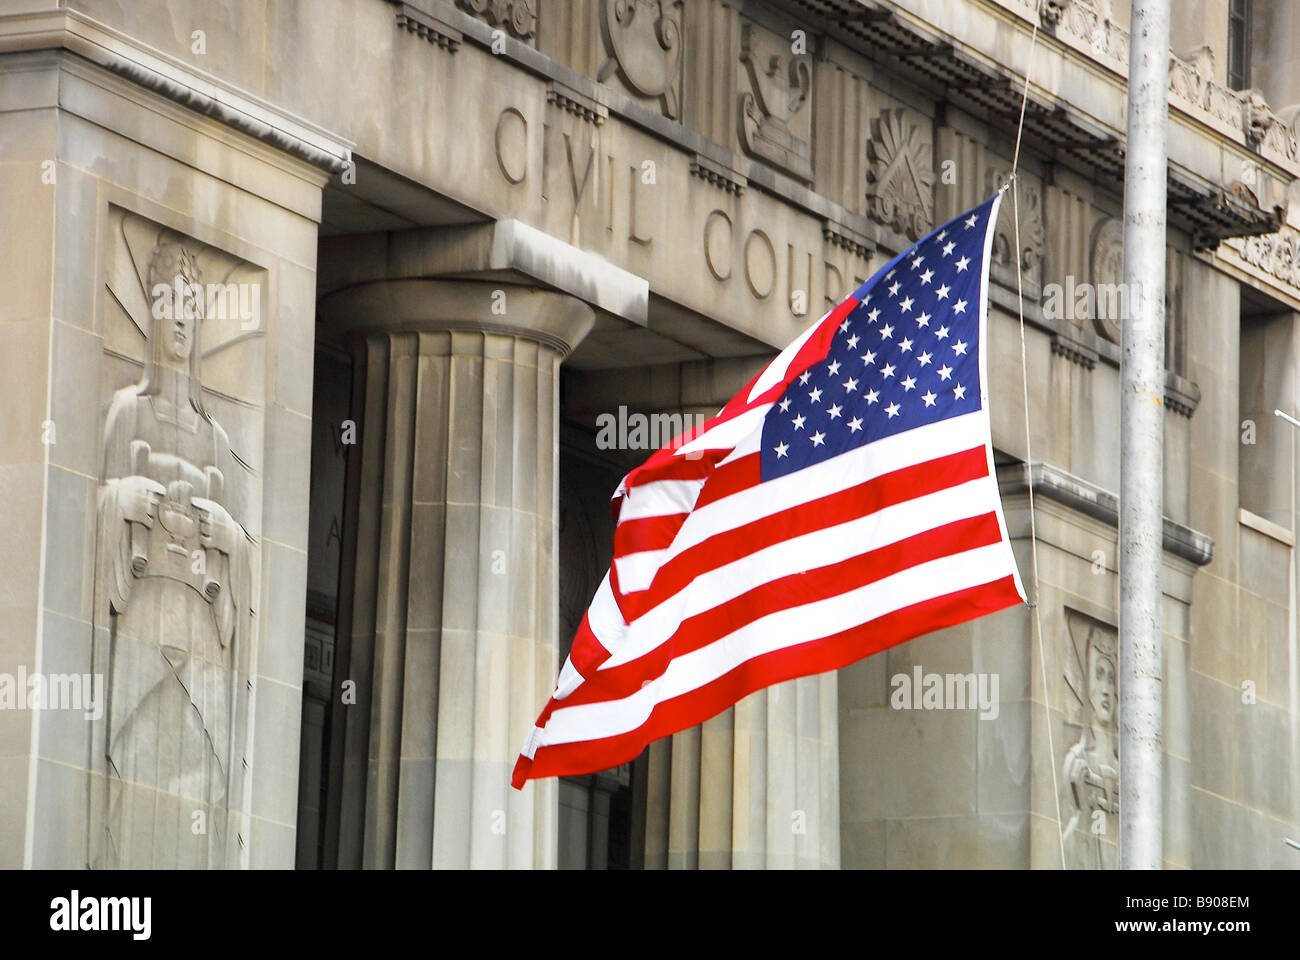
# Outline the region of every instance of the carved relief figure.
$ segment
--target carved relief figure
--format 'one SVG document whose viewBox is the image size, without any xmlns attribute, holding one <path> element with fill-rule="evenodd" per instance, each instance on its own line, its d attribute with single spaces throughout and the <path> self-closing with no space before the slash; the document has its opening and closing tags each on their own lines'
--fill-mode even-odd
<svg viewBox="0 0 1300 960">
<path fill-rule="evenodd" d="M 632 92 L 644 98 L 660 99 L 665 116 L 675 119 L 679 116 L 682 55 L 682 0 L 602 0 L 600 8 L 602 33 L 609 56 L 597 73 L 597 80 L 604 83 L 615 71 Z"/>
<path fill-rule="evenodd" d="M 741 60 L 745 67 L 743 83 L 750 89 L 741 94 L 740 110 L 741 140 L 747 152 L 763 159 L 804 180 L 812 178 L 809 104 L 812 93 L 812 64 L 809 54 L 793 54 L 788 41 L 748 23 L 743 25 Z"/>
<path fill-rule="evenodd" d="M 934 171 L 932 167 L 932 146 L 920 123 L 912 122 L 904 109 L 885 109 L 873 125 L 873 136 L 868 145 L 869 170 L 868 175 L 867 212 L 872 218 L 911 239 L 918 239 L 932 227 Z"/>
<path fill-rule="evenodd" d="M 226 504 L 248 504 L 247 492 L 237 489 L 247 472 L 232 454 L 226 432 L 204 408 L 200 377 L 200 344 L 206 304 L 196 259 L 177 237 L 161 233 L 148 264 L 146 289 L 155 299 L 143 378 L 113 394 L 105 426 L 103 471 L 99 490 L 97 624 L 107 635 L 108 710 L 97 748 L 103 751 L 104 795 L 93 800 L 91 866 L 103 868 L 215 868 L 230 865 L 227 809 L 231 803 L 232 763 L 243 762 L 234 747 L 241 690 L 235 656 L 251 636 L 251 538 Z M 163 287 L 179 296 L 157 300 Z"/>
<path fill-rule="evenodd" d="M 1091 257 L 1091 273 L 1093 285 L 1089 291 L 1090 301 L 1085 301 L 1084 309 L 1075 308 L 1074 317 L 1081 320 L 1091 316 L 1096 332 L 1117 345 L 1122 340 L 1122 318 L 1134 306 L 1134 292 L 1124 286 L 1123 243 L 1123 222 L 1116 218 L 1106 218 L 1094 228 Z M 1166 364 L 1168 369 L 1181 373 L 1184 344 L 1181 292 L 1181 260 L 1173 247 L 1166 250 L 1165 314 Z"/>
<path fill-rule="evenodd" d="M 1019 257 L 1022 282 L 1026 296 L 1036 299 L 1041 295 L 1043 254 L 1046 237 L 1043 215 L 1043 198 L 1041 182 L 1023 172 L 1019 175 L 1016 189 L 1019 208 L 1020 226 L 1019 234 L 1020 248 Z M 1013 253 L 1016 243 L 1015 207 L 1009 195 L 1002 205 L 991 251 L 991 271 L 995 278 L 1014 288 L 1016 278 L 1016 258 Z M 989 169 L 986 175 L 986 193 L 991 193 L 999 189 L 1008 181 L 1009 169 Z"/>
<path fill-rule="evenodd" d="M 1103 297 L 1101 293 L 1112 291 L 1123 292 L 1123 222 L 1115 218 L 1107 218 L 1099 223 L 1094 230 L 1091 257 L 1091 268 L 1092 280 L 1097 292 L 1096 301 L 1092 309 L 1092 318 L 1097 333 L 1112 342 L 1119 343 L 1121 339 L 1121 321 L 1124 308 L 1117 297 Z"/>
<path fill-rule="evenodd" d="M 1063 833 L 1067 869 L 1114 869 L 1119 810 L 1118 753 L 1117 651 L 1115 634 L 1109 628 L 1072 613 L 1067 616 L 1069 640 L 1064 676 L 1075 699 L 1067 713 L 1066 729 L 1078 732 L 1068 749 L 1061 770 Z"/>
</svg>

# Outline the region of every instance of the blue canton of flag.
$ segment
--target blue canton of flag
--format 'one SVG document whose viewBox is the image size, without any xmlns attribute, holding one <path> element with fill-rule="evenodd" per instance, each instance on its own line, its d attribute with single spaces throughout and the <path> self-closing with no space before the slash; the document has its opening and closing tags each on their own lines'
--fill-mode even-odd
<svg viewBox="0 0 1300 960">
<path fill-rule="evenodd" d="M 991 199 L 933 232 L 868 280 L 853 295 L 861 302 L 840 324 L 826 358 L 798 376 L 767 415 L 763 430 L 762 473 L 764 480 L 792 473 L 878 439 L 981 408 L 980 347 L 980 290 L 988 220 L 995 198 Z"/>
</svg>

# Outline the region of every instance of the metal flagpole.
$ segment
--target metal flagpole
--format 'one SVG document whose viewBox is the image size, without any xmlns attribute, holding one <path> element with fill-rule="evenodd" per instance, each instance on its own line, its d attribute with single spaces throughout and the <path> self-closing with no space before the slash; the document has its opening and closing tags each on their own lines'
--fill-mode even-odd
<svg viewBox="0 0 1300 960">
<path fill-rule="evenodd" d="M 1132 0 L 1124 206 L 1124 280 L 1129 310 L 1122 324 L 1120 554 L 1120 860 L 1124 869 L 1160 869 L 1162 861 L 1162 562 L 1164 346 L 1166 239 L 1167 91 L 1170 56 L 1170 12 L 1168 0 Z"/>
</svg>

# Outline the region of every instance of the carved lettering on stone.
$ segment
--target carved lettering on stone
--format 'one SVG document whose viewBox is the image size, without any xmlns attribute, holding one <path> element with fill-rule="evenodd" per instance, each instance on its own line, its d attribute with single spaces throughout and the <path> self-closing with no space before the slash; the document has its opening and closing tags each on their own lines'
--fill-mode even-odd
<svg viewBox="0 0 1300 960">
<path fill-rule="evenodd" d="M 885 109 L 873 124 L 872 137 L 868 145 L 868 173 L 867 212 L 872 219 L 914 240 L 931 230 L 933 222 L 933 189 L 935 174 L 932 165 L 932 148 L 928 125 L 911 119 L 908 111 L 900 109 Z"/>
<path fill-rule="evenodd" d="M 1115 868 L 1119 826 L 1117 638 L 1112 628 L 1068 609 L 1066 613 L 1067 632 L 1064 673 L 1068 693 L 1065 708 L 1065 742 L 1059 746 L 1065 752 L 1060 771 L 1062 829 L 1067 869 L 1111 869 Z"/>
<path fill-rule="evenodd" d="M 602 0 L 600 7 L 602 35 L 608 57 L 598 71 L 597 80 L 603 83 L 616 74 L 633 93 L 643 98 L 659 100 L 663 114 L 676 120 L 680 112 L 680 92 L 682 72 L 682 0 Z"/>
<path fill-rule="evenodd" d="M 811 136 L 812 60 L 808 54 L 793 54 L 788 40 L 747 22 L 742 29 L 741 61 L 743 65 L 741 87 L 749 87 L 741 95 L 740 122 L 741 142 L 747 152 L 805 181 L 812 179 Z"/>
<path fill-rule="evenodd" d="M 527 146 L 527 120 L 521 112 L 513 107 L 507 107 L 499 115 L 494 133 L 494 147 L 499 171 L 505 180 L 512 185 L 520 184 L 526 179 L 528 165 Z"/>
<path fill-rule="evenodd" d="M 111 294 L 148 336 L 142 347 L 144 367 L 137 381 L 114 392 L 108 405 L 98 499 L 94 667 L 105 674 L 108 708 L 96 731 L 89 860 L 94 867 L 222 868 L 236 865 L 238 842 L 230 810 L 246 809 L 241 794 L 248 699 L 245 681 L 254 628 L 254 599 L 259 568 L 256 542 L 245 526 L 251 505 L 259 499 L 255 479 L 208 405 L 201 374 L 205 340 L 217 311 L 233 259 L 215 253 L 206 260 L 222 272 L 205 279 L 198 255 L 202 245 L 129 214 L 122 221 L 117 260 L 129 266 L 110 279 Z"/>
</svg>

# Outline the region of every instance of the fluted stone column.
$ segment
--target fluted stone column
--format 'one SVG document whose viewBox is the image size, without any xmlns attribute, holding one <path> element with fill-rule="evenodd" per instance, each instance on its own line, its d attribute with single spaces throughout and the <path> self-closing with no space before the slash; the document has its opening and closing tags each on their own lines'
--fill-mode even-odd
<svg viewBox="0 0 1300 960">
<path fill-rule="evenodd" d="M 339 867 L 552 867 L 556 858 L 557 781 L 532 782 L 521 792 L 509 788 L 511 767 L 528 731 L 550 694 L 557 671 L 557 444 L 559 363 L 594 323 L 593 310 L 573 297 L 509 284 L 400 280 L 368 283 L 333 294 L 320 303 L 321 323 L 348 336 L 354 350 L 356 441 L 350 460 L 352 509 L 347 531 L 356 556 L 340 624 L 350 631 L 347 678 L 355 683 L 355 703 L 344 707 L 343 793 L 338 816 Z"/>
<path fill-rule="evenodd" d="M 646 800 L 646 867 L 678 869 L 835 869 L 840 863 L 837 677 L 832 673 L 792 680 L 754 693 L 727 711 L 698 726 L 650 745 Z"/>
</svg>

